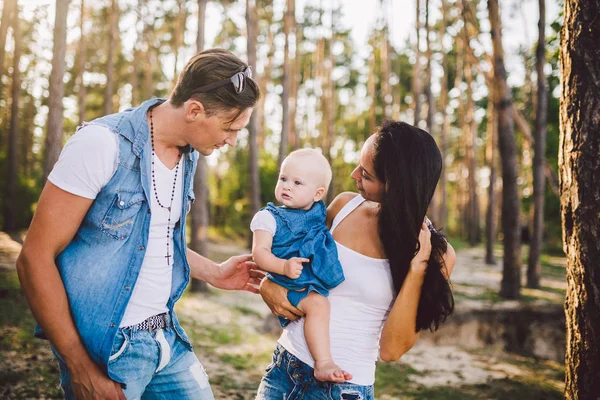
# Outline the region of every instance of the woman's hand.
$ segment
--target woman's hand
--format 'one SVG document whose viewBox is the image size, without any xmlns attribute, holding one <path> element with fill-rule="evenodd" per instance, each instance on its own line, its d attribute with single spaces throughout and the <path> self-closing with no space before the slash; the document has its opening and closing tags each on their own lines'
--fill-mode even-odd
<svg viewBox="0 0 600 400">
<path fill-rule="evenodd" d="M 417 273 L 424 275 L 427 268 L 428 263 L 432 248 L 431 241 L 431 233 L 428 226 L 427 222 L 423 222 L 420 230 L 419 237 L 419 251 L 411 261 L 410 266 L 411 271 Z"/>
<path fill-rule="evenodd" d="M 266 278 L 261 281 L 259 292 L 265 302 L 270 309 L 272 313 L 278 316 L 281 316 L 293 321 L 300 317 L 304 317 L 304 313 L 289 302 L 287 298 L 287 290 Z"/>
</svg>

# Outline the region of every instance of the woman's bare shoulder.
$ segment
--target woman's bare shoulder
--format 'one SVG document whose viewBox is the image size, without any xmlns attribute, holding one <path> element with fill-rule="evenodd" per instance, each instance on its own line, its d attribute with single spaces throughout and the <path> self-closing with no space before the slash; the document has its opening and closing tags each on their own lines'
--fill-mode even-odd
<svg viewBox="0 0 600 400">
<path fill-rule="evenodd" d="M 336 196 L 334 200 L 330 203 L 327 209 L 327 226 L 330 227 L 332 222 L 335 217 L 344 206 L 358 195 L 358 193 L 350 192 L 342 192 Z"/>
</svg>

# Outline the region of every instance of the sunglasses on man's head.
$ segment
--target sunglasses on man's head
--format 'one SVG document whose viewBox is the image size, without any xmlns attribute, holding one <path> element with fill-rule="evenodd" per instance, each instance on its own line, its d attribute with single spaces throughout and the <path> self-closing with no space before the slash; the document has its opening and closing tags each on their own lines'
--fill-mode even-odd
<svg viewBox="0 0 600 400">
<path fill-rule="evenodd" d="M 226 85 L 232 83 L 236 92 L 237 93 L 241 93 L 245 89 L 246 85 L 246 79 L 252 79 L 252 69 L 249 65 L 245 70 L 234 74 L 234 75 L 227 79 L 218 81 L 204 86 L 202 86 L 196 89 L 193 94 L 207 92 L 218 88 Z"/>
</svg>

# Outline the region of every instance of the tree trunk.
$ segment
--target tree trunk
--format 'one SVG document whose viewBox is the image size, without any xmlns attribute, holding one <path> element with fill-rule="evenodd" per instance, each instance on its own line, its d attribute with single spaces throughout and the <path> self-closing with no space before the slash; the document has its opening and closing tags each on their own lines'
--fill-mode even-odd
<svg viewBox="0 0 600 400">
<path fill-rule="evenodd" d="M 488 165 L 490 172 L 489 176 L 488 201 L 486 215 L 485 238 L 486 236 L 486 249 L 485 262 L 489 265 L 495 265 L 494 246 L 496 241 L 497 229 L 497 216 L 496 210 L 497 206 L 495 189 L 497 177 L 497 125 L 498 123 L 496 110 L 494 106 L 496 102 L 493 85 L 488 87 L 489 95 L 488 94 L 487 126 L 487 132 L 486 155 Z"/>
<path fill-rule="evenodd" d="M 86 89 L 83 77 L 85 71 L 86 55 L 85 36 L 84 32 L 85 12 L 85 0 L 81 0 L 80 15 L 80 37 L 78 45 L 78 74 L 77 79 L 78 91 L 77 95 L 78 99 L 78 114 L 79 126 L 85 121 L 85 103 Z"/>
<path fill-rule="evenodd" d="M 104 115 L 113 114 L 114 77 L 114 61 L 116 45 L 116 37 L 118 34 L 118 11 L 117 0 L 112 0 L 111 4 L 111 8 L 109 12 L 109 36 L 107 53 L 106 82 L 104 97 Z"/>
<path fill-rule="evenodd" d="M 297 150 L 300 146 L 299 128 L 296 126 L 297 106 L 297 100 L 299 88 L 300 78 L 299 74 L 301 69 L 300 46 L 302 39 L 302 31 L 298 26 L 296 19 L 295 6 L 295 1 L 292 2 L 294 8 L 292 24 L 292 30 L 295 36 L 295 42 L 294 61 L 292 65 L 291 80 L 290 107 L 290 124 L 292 132 L 290 136 L 290 139 L 292 150 Z"/>
<path fill-rule="evenodd" d="M 438 225 L 445 228 L 447 221 L 447 174 L 446 159 L 448 151 L 448 139 L 450 124 L 450 118 L 447 111 L 448 101 L 448 59 L 447 52 L 443 48 L 443 38 L 446 32 L 447 22 L 447 15 L 446 0 L 442 0 L 441 8 L 442 16 L 442 21 L 439 32 L 440 46 L 442 46 L 442 64 L 443 74 L 441 78 L 440 109 L 442 116 L 441 145 L 442 164 L 443 166 L 438 187 L 438 191 L 440 200 L 438 208 L 438 214 L 435 221 Z"/>
<path fill-rule="evenodd" d="M 335 137 L 335 112 L 336 108 L 335 83 L 332 73 L 335 66 L 335 59 L 332 50 L 335 38 L 335 25 L 336 23 L 334 10 L 332 7 L 331 20 L 331 25 L 330 29 L 331 35 L 329 39 L 329 48 L 327 54 L 327 58 L 325 72 L 325 77 L 324 81 L 327 101 L 326 106 L 326 131 L 327 136 L 326 145 L 324 149 L 324 154 L 333 169 L 333 161 L 331 153 Z M 333 201 L 335 193 L 334 190 L 334 179 L 336 178 L 332 175 L 326 198 L 327 204 L 329 204 Z"/>
<path fill-rule="evenodd" d="M 20 22 L 17 8 L 16 7 L 12 21 L 14 44 L 12 83 L 11 98 L 12 96 L 10 127 L 9 131 L 7 155 L 6 184 L 4 202 L 3 231 L 10 232 L 17 230 L 17 191 L 19 139 L 19 106 L 21 87 L 21 78 L 19 66 L 21 55 L 21 41 Z"/>
<path fill-rule="evenodd" d="M 369 58 L 369 69 L 367 83 L 368 96 L 371 98 L 371 104 L 368 108 L 368 132 L 365 132 L 365 141 L 369 135 L 375 132 L 376 126 L 376 115 L 375 110 L 377 102 L 376 88 L 375 84 L 376 78 L 376 73 L 375 69 L 376 63 L 375 56 L 373 51 Z"/>
<path fill-rule="evenodd" d="M 186 5 L 186 0 L 177 0 L 178 12 L 176 19 L 176 24 L 173 31 L 174 36 L 173 53 L 175 59 L 174 62 L 173 76 L 172 87 L 174 88 L 177 83 L 179 75 L 178 69 L 178 65 L 180 49 L 185 43 L 185 29 L 187 22 L 188 13 Z"/>
<path fill-rule="evenodd" d="M 479 204 L 476 174 L 477 176 L 477 125 L 475 119 L 475 102 L 473 96 L 473 69 L 470 63 L 465 63 L 464 70 L 466 86 L 467 107 L 465 117 L 464 129 L 466 157 L 466 165 L 468 172 L 468 178 L 467 183 L 468 187 L 467 206 L 465 222 L 466 222 L 467 239 L 470 245 L 474 246 L 480 242 L 481 238 Z M 465 13 L 464 4 L 461 2 L 463 21 L 463 50 L 466 57 L 471 50 L 469 39 L 469 25 Z"/>
<path fill-rule="evenodd" d="M 392 91 L 390 82 L 391 64 L 391 59 L 389 55 L 389 28 L 387 16 L 384 15 L 384 24 L 381 37 L 382 40 L 381 45 L 381 70 L 382 68 L 381 87 L 383 104 L 383 114 L 385 118 L 391 118 L 392 110 Z M 380 1 L 380 7 L 384 8 L 386 4 L 382 1 Z"/>
<path fill-rule="evenodd" d="M 420 21 L 420 4 L 421 0 L 416 0 L 416 35 L 415 58 L 415 63 L 413 67 L 413 74 L 412 87 L 414 120 L 414 124 L 416 127 L 421 119 L 421 103 L 420 99 L 422 91 L 421 67 L 420 36 L 420 30 L 421 26 Z"/>
<path fill-rule="evenodd" d="M 4 64 L 6 40 L 8 28 L 11 24 L 11 20 L 12 20 L 16 3 L 16 0 L 5 0 L 4 5 L 2 10 L 2 14 L 0 22 L 0 100 L 3 94 L 2 85 L 2 77 L 4 73 Z"/>
<path fill-rule="evenodd" d="M 63 144 L 63 107 L 64 85 L 66 42 L 67 18 L 69 0 L 57 0 L 56 4 L 52 66 L 52 69 L 49 81 L 48 118 L 48 125 L 45 145 L 44 181 L 47 178 L 58 158 Z"/>
<path fill-rule="evenodd" d="M 547 97 L 546 80 L 544 72 L 545 58 L 545 0 L 539 0 L 539 8 L 540 16 L 538 26 L 539 34 L 536 52 L 537 87 L 536 116 L 533 148 L 534 146 L 533 173 L 533 207 L 534 211 L 528 263 L 527 278 L 527 286 L 531 288 L 538 288 L 540 284 L 541 266 L 539 261 L 543 239 L 544 225 L 544 204 L 545 182 L 544 170 L 545 166 L 546 137 L 547 117 Z"/>
<path fill-rule="evenodd" d="M 260 177 L 258 164 L 259 162 L 259 152 L 257 140 L 259 129 L 257 116 L 254 112 L 251 116 L 248 128 L 249 134 L 249 165 L 250 177 L 249 181 L 250 205 L 250 215 L 252 216 L 257 213 L 261 206 Z M 248 64 L 256 71 L 257 55 L 257 43 L 256 38 L 257 31 L 256 0 L 246 0 L 247 48 Z M 249 245 L 253 239 L 249 234 Z M 261 95 L 265 96 L 265 92 Z"/>
<path fill-rule="evenodd" d="M 278 166 L 279 168 L 288 152 L 289 134 L 290 129 L 289 128 L 289 107 L 291 83 L 290 78 L 291 70 L 289 52 L 290 33 L 292 22 L 294 16 L 292 13 L 294 0 L 287 0 L 286 10 L 284 16 L 284 22 L 283 26 L 285 39 L 284 44 L 284 55 L 282 81 L 282 93 L 281 97 L 282 107 L 282 120 L 280 141 L 278 159 Z M 251 40 L 249 36 L 248 40 Z"/>
<path fill-rule="evenodd" d="M 208 168 L 205 157 L 200 153 L 196 171 L 194 178 L 194 191 L 196 199 L 192 207 L 191 218 L 191 240 L 190 245 L 191 249 L 201 255 L 207 257 L 208 251 L 209 206 L 207 176 Z M 209 0 L 198 0 L 198 26 L 196 46 L 198 52 L 204 51 L 205 43 L 205 32 L 206 6 Z M 208 288 L 206 282 L 193 278 L 190 291 L 195 292 L 207 292 Z"/>
<path fill-rule="evenodd" d="M 509 299 L 516 299 L 520 297 L 521 274 L 520 235 L 520 226 L 519 222 L 520 208 L 517 180 L 518 175 L 514 126 L 511 103 L 511 94 L 507 82 L 507 76 L 504 64 L 504 56 L 502 42 L 500 14 L 498 0 L 488 0 L 488 7 L 490 19 L 493 48 L 495 93 L 497 102 L 495 106 L 498 111 L 498 134 L 502 171 L 503 186 L 502 199 L 502 227 L 504 235 L 504 248 L 503 275 L 500 292 L 501 297 Z"/>
<path fill-rule="evenodd" d="M 133 50 L 134 60 L 139 60 L 142 54 L 140 49 L 143 39 L 143 0 L 138 0 L 137 5 L 137 18 L 135 28 L 136 26 L 136 41 Z M 131 80 L 131 100 L 132 106 L 138 105 L 139 99 L 139 86 L 140 66 L 138 62 L 133 62 L 132 65 L 133 70 Z M 140 31 L 140 25 L 142 28 Z"/>
<path fill-rule="evenodd" d="M 427 125 L 427 130 L 433 137 L 437 138 L 437 133 L 434 127 L 435 101 L 431 88 L 432 80 L 432 70 L 431 66 L 432 58 L 432 53 L 430 33 L 431 33 L 430 18 L 430 0 L 425 0 L 425 17 L 426 39 L 426 55 L 427 59 L 426 68 L 426 73 L 425 92 L 427 100 L 427 117 L 426 121 Z M 428 213 L 434 221 L 438 221 L 439 206 L 435 195 L 430 203 Z"/>
<path fill-rule="evenodd" d="M 564 23 L 561 35 L 560 57 L 561 73 L 560 130 L 559 158 L 561 210 L 564 250 L 567 256 L 567 290 L 565 306 L 567 336 L 566 355 L 566 380 L 565 397 L 570 400 L 600 399 L 600 270 L 598 262 L 600 255 L 600 186 L 597 181 L 600 174 L 600 96 L 599 90 L 600 64 L 600 51 L 597 44 L 600 33 L 600 1 L 567 0 L 564 4 Z"/>
</svg>

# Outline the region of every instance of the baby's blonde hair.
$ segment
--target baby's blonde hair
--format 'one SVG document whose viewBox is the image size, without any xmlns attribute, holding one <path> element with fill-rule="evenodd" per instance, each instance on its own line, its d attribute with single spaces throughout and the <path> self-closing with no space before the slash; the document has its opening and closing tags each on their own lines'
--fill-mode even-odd
<svg viewBox="0 0 600 400">
<path fill-rule="evenodd" d="M 323 154 L 319 151 L 315 149 L 309 148 L 303 148 L 294 151 L 289 154 L 285 159 L 298 158 L 311 158 L 311 162 L 314 162 L 313 166 L 317 168 L 318 170 L 323 172 L 323 176 L 324 180 L 322 183 L 327 192 L 332 179 L 332 170 L 330 165 L 328 161 Z"/>
</svg>

